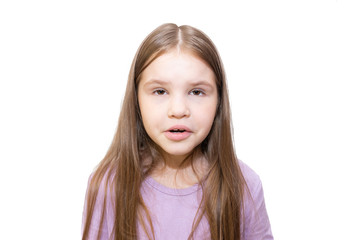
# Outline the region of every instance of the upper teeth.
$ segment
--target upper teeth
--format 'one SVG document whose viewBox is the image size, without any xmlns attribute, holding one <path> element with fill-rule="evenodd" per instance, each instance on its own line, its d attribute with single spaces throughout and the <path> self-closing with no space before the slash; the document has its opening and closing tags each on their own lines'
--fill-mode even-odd
<svg viewBox="0 0 360 240">
<path fill-rule="evenodd" d="M 183 129 L 173 129 L 170 131 L 186 131 Z"/>
</svg>

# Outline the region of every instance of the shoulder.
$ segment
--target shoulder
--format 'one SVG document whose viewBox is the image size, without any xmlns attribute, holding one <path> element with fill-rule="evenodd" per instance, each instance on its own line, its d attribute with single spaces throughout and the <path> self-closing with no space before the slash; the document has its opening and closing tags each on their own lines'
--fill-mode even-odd
<svg viewBox="0 0 360 240">
<path fill-rule="evenodd" d="M 261 180 L 258 174 L 251 168 L 246 164 L 240 160 L 239 161 L 239 165 L 243 176 L 245 181 L 244 190 L 244 201 L 247 208 L 250 209 L 249 206 L 253 205 L 257 205 L 259 202 L 263 202 L 264 201 L 264 197 Z"/>
<path fill-rule="evenodd" d="M 100 234 L 100 239 L 109 239 L 112 227 L 113 227 L 113 203 L 112 199 L 113 197 L 113 193 L 110 186 L 113 180 L 113 176 L 109 175 L 109 172 L 106 172 L 102 177 L 98 177 L 93 173 L 89 176 L 88 181 L 86 194 L 83 212 L 82 231 L 83 233 L 86 222 L 89 221 L 90 223 L 88 239 L 97 239 L 97 235 Z M 92 202 L 93 208 L 88 208 L 88 205 L 91 201 L 92 198 L 94 202 Z M 90 214 L 89 219 L 86 215 Z"/>
<path fill-rule="evenodd" d="M 239 165 L 243 176 L 245 181 L 244 190 L 244 201 L 246 205 L 253 205 L 264 201 L 264 197 L 261 180 L 258 174 L 251 168 L 246 164 L 240 160 L 239 161 Z"/>
<path fill-rule="evenodd" d="M 264 194 L 263 190 L 262 183 L 258 174 L 247 165 L 243 162 L 239 160 L 239 164 L 241 171 L 246 183 L 246 186 L 244 190 L 244 231 L 245 239 L 258 240 L 258 239 L 269 240 L 273 240 L 270 223 L 267 212 L 265 204 Z"/>
<path fill-rule="evenodd" d="M 246 164 L 243 162 L 244 161 L 238 160 L 240 168 L 245 180 L 248 187 L 252 189 L 257 187 L 261 182 L 259 175 L 252 169 Z"/>
</svg>

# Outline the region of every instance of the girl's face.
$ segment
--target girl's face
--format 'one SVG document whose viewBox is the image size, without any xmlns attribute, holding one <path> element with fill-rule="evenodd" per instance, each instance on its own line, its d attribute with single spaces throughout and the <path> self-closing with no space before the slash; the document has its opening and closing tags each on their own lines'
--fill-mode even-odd
<svg viewBox="0 0 360 240">
<path fill-rule="evenodd" d="M 218 96 L 214 73 L 208 65 L 200 58 L 187 51 L 181 51 L 174 49 L 164 54 L 157 58 L 143 71 L 138 88 L 138 98 L 143 124 L 147 133 L 154 142 L 163 149 L 163 154 L 169 159 L 177 159 L 182 160 L 197 146 L 206 138 L 213 124 L 217 106 Z"/>
</svg>

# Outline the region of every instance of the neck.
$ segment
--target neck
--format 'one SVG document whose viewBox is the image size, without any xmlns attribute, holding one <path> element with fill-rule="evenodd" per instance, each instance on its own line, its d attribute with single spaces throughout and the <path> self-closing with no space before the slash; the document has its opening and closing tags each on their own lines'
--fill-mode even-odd
<svg viewBox="0 0 360 240">
<path fill-rule="evenodd" d="M 204 156 L 198 152 L 194 152 L 187 156 L 164 156 L 164 160 L 159 163 L 152 172 L 151 175 L 156 181 L 168 187 L 175 188 L 185 188 L 193 185 L 197 183 L 206 175 L 207 167 L 207 162 Z"/>
<path fill-rule="evenodd" d="M 174 156 L 174 155 L 163 154 L 163 158 L 162 165 L 163 166 L 167 168 L 181 171 L 182 170 L 190 166 L 192 161 L 194 160 L 193 154 L 188 155 L 184 155 L 178 156 L 179 155 Z"/>
</svg>

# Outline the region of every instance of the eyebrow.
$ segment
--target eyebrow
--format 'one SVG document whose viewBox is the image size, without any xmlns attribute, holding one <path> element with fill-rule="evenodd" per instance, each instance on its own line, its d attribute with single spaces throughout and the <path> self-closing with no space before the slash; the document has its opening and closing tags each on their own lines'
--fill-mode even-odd
<svg viewBox="0 0 360 240">
<path fill-rule="evenodd" d="M 167 81 L 165 81 L 157 79 L 151 79 L 145 83 L 144 86 L 148 86 L 153 84 L 166 85 L 170 83 Z M 203 85 L 211 88 L 214 86 L 206 81 L 202 80 L 197 80 L 199 81 L 190 82 L 190 85 L 196 87 L 194 86 L 199 86 Z"/>
<path fill-rule="evenodd" d="M 150 85 L 153 84 L 158 84 L 162 85 L 167 84 L 169 83 L 167 81 L 163 81 L 158 79 L 151 79 L 145 83 L 144 82 L 144 86 Z"/>
<path fill-rule="evenodd" d="M 202 80 L 199 80 L 201 81 L 197 81 L 190 84 L 193 86 L 197 86 L 201 85 L 199 86 L 203 85 L 211 88 L 214 86 L 206 81 Z M 216 84 L 215 82 L 215 86 L 216 88 Z"/>
</svg>

